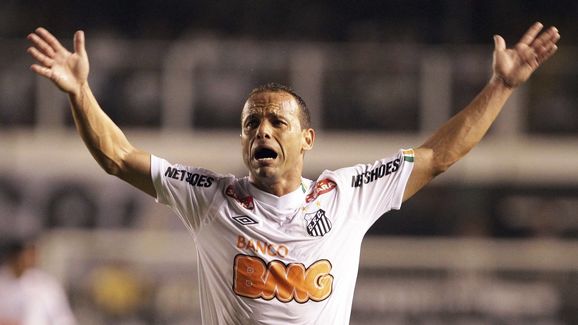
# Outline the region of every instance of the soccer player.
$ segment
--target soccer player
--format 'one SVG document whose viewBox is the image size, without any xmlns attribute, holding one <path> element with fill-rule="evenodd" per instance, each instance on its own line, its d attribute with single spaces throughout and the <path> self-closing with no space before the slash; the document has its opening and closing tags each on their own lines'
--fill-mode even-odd
<svg viewBox="0 0 578 325">
<path fill-rule="evenodd" d="M 202 319 L 204 324 L 345 324 L 349 322 L 362 238 L 370 226 L 383 214 L 392 209 L 399 209 L 402 203 L 461 158 L 479 142 L 497 116 L 509 96 L 545 61 L 556 52 L 560 36 L 556 28 L 552 27 L 541 33 L 543 25 L 535 22 L 512 49 L 507 49 L 503 37 L 494 36 L 493 76 L 470 104 L 447 122 L 424 143 L 415 149 L 402 150 L 390 157 L 333 171 L 325 171 L 315 180 L 304 179 L 302 173 L 305 153 L 313 148 L 316 132 L 310 127 L 309 112 L 303 99 L 287 87 L 271 84 L 256 89 L 248 96 L 241 113 L 241 141 L 243 160 L 248 170 L 248 177 L 238 178 L 231 175 L 220 175 L 205 169 L 174 164 L 132 146 L 123 133 L 100 108 L 88 84 L 89 65 L 83 31 L 74 34 L 74 52 L 70 52 L 43 27 L 28 36 L 33 45 L 28 51 L 38 61 L 30 69 L 49 79 L 70 97 L 73 117 L 79 133 L 93 156 L 106 172 L 122 179 L 174 209 L 193 236 L 198 256 Z"/>
<path fill-rule="evenodd" d="M 75 325 L 76 321 L 71 309 L 63 287 L 56 279 L 36 267 L 37 260 L 36 245 L 34 241 L 29 238 L 14 238 L 4 239 L 0 243 L 0 325 Z"/>
</svg>

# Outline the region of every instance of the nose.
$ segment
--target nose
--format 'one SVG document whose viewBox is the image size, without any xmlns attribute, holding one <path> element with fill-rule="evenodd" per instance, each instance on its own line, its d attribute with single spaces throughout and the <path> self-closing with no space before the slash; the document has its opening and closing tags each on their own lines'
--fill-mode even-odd
<svg viewBox="0 0 578 325">
<path fill-rule="evenodd" d="M 260 139 L 270 139 L 271 137 L 271 126 L 269 122 L 265 120 L 259 124 L 259 126 L 257 132 L 257 138 Z"/>
</svg>

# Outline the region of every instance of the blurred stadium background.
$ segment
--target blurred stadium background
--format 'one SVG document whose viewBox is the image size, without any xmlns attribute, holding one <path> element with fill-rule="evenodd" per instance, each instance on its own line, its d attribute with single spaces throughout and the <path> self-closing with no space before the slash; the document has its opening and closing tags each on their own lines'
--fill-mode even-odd
<svg viewBox="0 0 578 325">
<path fill-rule="evenodd" d="M 65 285 L 80 324 L 198 324 L 199 318 L 194 246 L 181 223 L 164 207 L 101 171 L 75 133 L 65 96 L 27 69 L 32 61 L 26 54 L 26 35 L 38 26 L 44 26 L 71 45 L 70 37 L 76 29 L 85 29 L 91 66 L 90 82 L 104 109 L 123 129 L 134 144 L 166 159 L 244 176 L 238 143 L 239 113 L 246 95 L 253 87 L 272 80 L 290 85 L 308 101 L 318 133 L 317 147 L 307 158 L 305 176 L 315 177 L 323 170 L 372 161 L 403 147 L 417 146 L 438 126 L 469 101 L 489 78 L 493 34 L 500 33 L 511 46 L 536 19 L 561 29 L 560 51 L 513 97 L 481 146 L 397 211 L 383 216 L 372 228 L 365 242 L 351 324 L 578 324 L 578 3 L 574 1 L 448 1 L 236 1 L 56 1 L 4 0 L 0 5 L 0 236 L 41 231 L 41 267 L 56 275 Z"/>
</svg>

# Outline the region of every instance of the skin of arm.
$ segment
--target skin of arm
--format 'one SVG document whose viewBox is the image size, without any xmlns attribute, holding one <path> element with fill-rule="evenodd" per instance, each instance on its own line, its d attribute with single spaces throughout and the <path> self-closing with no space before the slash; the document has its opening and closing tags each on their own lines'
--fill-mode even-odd
<svg viewBox="0 0 578 325">
<path fill-rule="evenodd" d="M 464 156 L 482 139 L 502 109 L 505 103 L 516 87 L 524 83 L 540 65 L 556 52 L 557 48 L 556 44 L 560 37 L 557 29 L 553 26 L 538 36 L 543 26 L 539 23 L 535 23 L 528 30 L 514 48 L 507 50 L 504 39 L 499 35 L 494 36 L 495 47 L 493 61 L 493 75 L 489 82 L 475 98 L 461 111 L 449 120 L 419 147 L 415 149 L 415 164 L 404 194 L 404 201 L 412 196 L 436 176 L 442 173 Z"/>
<path fill-rule="evenodd" d="M 38 63 L 31 65 L 31 69 L 39 75 L 48 78 L 61 90 L 68 94 L 71 105 L 72 114 L 77 129 L 86 146 L 94 158 L 105 171 L 122 179 L 155 198 L 156 194 L 150 174 L 150 154 L 132 146 L 122 131 L 105 113 L 100 107 L 89 86 L 87 80 L 89 72 L 89 63 L 85 47 L 84 34 L 81 30 L 74 34 L 74 52 L 72 53 L 62 46 L 58 40 L 44 28 L 40 27 L 27 37 L 34 45 L 27 50 Z"/>
<path fill-rule="evenodd" d="M 122 131 L 105 113 L 100 107 L 87 83 L 84 83 L 78 93 L 70 93 L 69 98 L 72 109 L 72 113 L 77 130 L 93 157 L 106 172 L 120 178 L 155 198 L 156 192 L 150 174 L 150 154 L 132 146 Z"/>
<path fill-rule="evenodd" d="M 420 189 L 470 151 L 483 137 L 516 87 L 525 82 L 534 71 L 557 50 L 556 43 L 560 37 L 556 28 L 551 28 L 537 37 L 543 25 L 537 22 L 526 33 L 513 49 L 506 49 L 505 42 L 501 36 L 494 36 L 495 46 L 493 68 L 493 75 L 490 81 L 475 99 L 459 113 L 447 122 L 422 145 L 415 149 L 415 160 L 414 167 L 404 194 L 404 201 L 412 196 Z M 74 42 L 74 54 L 65 49 L 53 35 L 43 28 L 39 28 L 27 38 L 35 45 L 27 50 L 39 62 L 31 67 L 34 72 L 53 81 L 57 87 L 69 94 L 74 120 L 78 131 L 90 152 L 103 169 L 110 174 L 115 175 L 154 197 L 156 193 L 150 175 L 150 155 L 132 146 L 122 132 L 102 110 L 98 104 L 87 83 L 89 66 L 84 44 L 84 34 L 81 30 L 75 33 Z"/>
</svg>

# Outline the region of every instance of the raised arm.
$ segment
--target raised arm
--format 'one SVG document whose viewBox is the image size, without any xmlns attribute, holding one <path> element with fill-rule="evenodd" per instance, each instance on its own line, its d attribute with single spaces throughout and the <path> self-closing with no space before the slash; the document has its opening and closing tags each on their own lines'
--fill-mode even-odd
<svg viewBox="0 0 578 325">
<path fill-rule="evenodd" d="M 38 75 L 48 78 L 61 90 L 67 93 L 70 100 L 73 118 L 78 131 L 90 152 L 98 163 L 107 173 L 117 176 L 150 195 L 156 198 L 156 193 L 150 175 L 150 154 L 133 147 L 120 129 L 103 111 L 96 100 L 88 84 L 87 79 L 89 72 L 89 62 L 85 47 L 84 33 L 78 30 L 74 36 L 74 53 L 69 52 L 53 35 L 43 28 L 38 28 L 27 37 L 34 45 L 27 50 L 37 62 L 30 67 Z"/>
<path fill-rule="evenodd" d="M 539 35 L 543 27 L 541 23 L 534 23 L 514 47 L 507 50 L 505 40 L 499 35 L 494 36 L 493 75 L 488 83 L 472 102 L 435 132 L 427 141 L 415 150 L 415 159 L 414 168 L 404 194 L 404 201 L 410 197 L 439 174 L 445 171 L 453 164 L 464 156 L 480 141 L 496 118 L 515 88 L 525 82 L 540 65 L 556 52 L 557 48 L 556 44 L 560 37 L 557 29 L 553 27 Z"/>
</svg>

